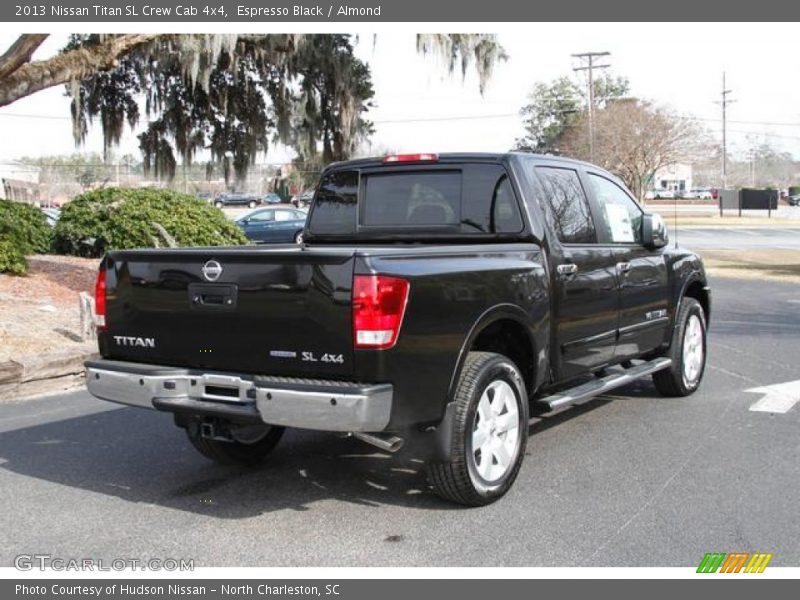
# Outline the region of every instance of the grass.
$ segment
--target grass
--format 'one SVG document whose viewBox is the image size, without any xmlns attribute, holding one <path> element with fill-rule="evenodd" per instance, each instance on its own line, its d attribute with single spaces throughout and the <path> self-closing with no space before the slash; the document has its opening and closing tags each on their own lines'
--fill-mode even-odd
<svg viewBox="0 0 800 600">
<path fill-rule="evenodd" d="M 700 251 L 708 273 L 713 276 L 726 278 L 772 280 L 785 282 L 800 283 L 800 250 L 748 249 L 746 254 L 740 250 L 718 250 L 710 249 Z"/>
</svg>

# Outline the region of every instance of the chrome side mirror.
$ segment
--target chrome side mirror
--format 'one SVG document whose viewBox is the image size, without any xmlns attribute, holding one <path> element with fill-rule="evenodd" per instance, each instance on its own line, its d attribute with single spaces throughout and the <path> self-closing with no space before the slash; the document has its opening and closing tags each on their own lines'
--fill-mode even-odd
<svg viewBox="0 0 800 600">
<path fill-rule="evenodd" d="M 656 214 L 644 214 L 642 224 L 642 238 L 644 246 L 653 249 L 664 247 L 668 244 L 669 238 L 666 225 L 660 215 Z"/>
</svg>

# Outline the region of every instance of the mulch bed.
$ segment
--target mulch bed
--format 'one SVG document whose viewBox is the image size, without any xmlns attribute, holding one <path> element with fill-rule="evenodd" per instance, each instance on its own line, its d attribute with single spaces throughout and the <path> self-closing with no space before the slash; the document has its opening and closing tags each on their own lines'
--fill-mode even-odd
<svg viewBox="0 0 800 600">
<path fill-rule="evenodd" d="M 27 276 L 15 276 L 0 274 L 0 361 L 13 360 L 25 355 L 69 349 L 80 345 L 79 292 L 85 291 L 92 295 L 99 260 L 57 255 L 36 255 L 28 258 L 30 267 Z"/>
</svg>

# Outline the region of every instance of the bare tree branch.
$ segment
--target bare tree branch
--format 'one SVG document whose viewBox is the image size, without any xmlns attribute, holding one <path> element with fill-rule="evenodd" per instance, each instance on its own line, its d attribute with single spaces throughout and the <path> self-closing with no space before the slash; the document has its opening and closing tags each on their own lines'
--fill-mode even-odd
<svg viewBox="0 0 800 600">
<path fill-rule="evenodd" d="M 120 58 L 138 47 L 151 42 L 162 34 L 130 34 L 111 37 L 99 45 L 83 47 L 63 53 L 46 60 L 26 63 L 7 76 L 0 78 L 0 106 L 5 106 L 21 98 L 50 87 L 82 79 L 98 71 L 110 70 L 116 67 Z"/>
<path fill-rule="evenodd" d="M 30 61 L 33 54 L 47 38 L 50 34 L 25 34 L 20 36 L 0 58 L 0 81 L 18 69 L 24 64 Z"/>
<path fill-rule="evenodd" d="M 694 160 L 705 146 L 706 139 L 705 132 L 692 121 L 675 116 L 666 110 L 643 101 L 631 99 L 612 102 L 595 114 L 594 160 L 599 165 L 618 175 L 636 196 L 643 199 L 648 184 L 656 171 L 672 164 Z M 585 117 L 563 137 L 561 145 L 565 153 L 584 159 L 588 158 L 588 124 Z"/>
</svg>

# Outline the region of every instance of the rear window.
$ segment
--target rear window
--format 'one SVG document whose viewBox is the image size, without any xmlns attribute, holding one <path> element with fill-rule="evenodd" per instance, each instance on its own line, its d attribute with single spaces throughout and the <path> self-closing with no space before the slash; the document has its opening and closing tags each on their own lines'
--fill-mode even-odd
<svg viewBox="0 0 800 600">
<path fill-rule="evenodd" d="M 379 232 L 410 233 L 425 231 L 449 234 L 517 233 L 523 230 L 523 222 L 513 188 L 504 169 L 499 165 L 474 164 L 448 168 L 412 170 L 337 171 L 323 177 L 316 199 L 309 226 L 311 232 L 317 234 L 345 234 Z"/>
</svg>

